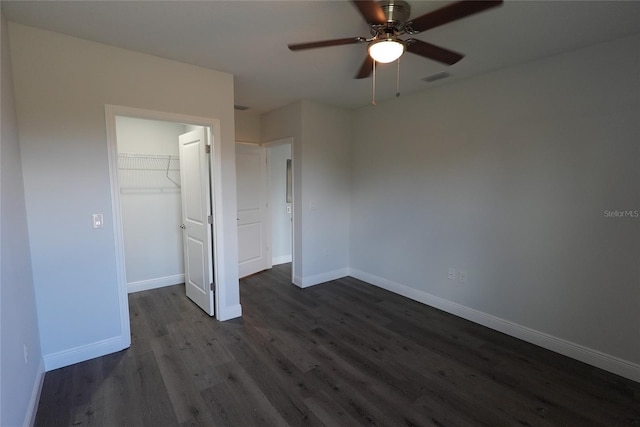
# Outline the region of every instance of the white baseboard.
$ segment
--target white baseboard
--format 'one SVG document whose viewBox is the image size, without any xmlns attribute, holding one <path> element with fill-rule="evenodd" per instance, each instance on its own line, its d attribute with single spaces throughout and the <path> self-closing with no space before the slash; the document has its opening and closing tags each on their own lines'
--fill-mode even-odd
<svg viewBox="0 0 640 427">
<path fill-rule="evenodd" d="M 350 275 L 360 280 L 428 305 L 473 322 L 569 357 L 635 381 L 640 383 L 640 365 L 601 352 L 578 344 L 555 337 L 550 335 L 456 303 L 398 283 L 351 268 Z"/>
<path fill-rule="evenodd" d="M 38 366 L 36 381 L 34 383 L 30 399 L 28 405 L 28 411 L 26 415 L 24 420 L 23 427 L 33 427 L 35 423 L 36 416 L 40 397 L 45 376 L 45 365 L 44 360 L 42 357 Z"/>
<path fill-rule="evenodd" d="M 164 287 L 184 283 L 184 274 L 179 274 L 157 278 L 133 282 L 129 282 L 127 285 L 127 289 L 128 293 L 132 293 L 142 291 Z"/>
<path fill-rule="evenodd" d="M 230 320 L 236 318 L 242 317 L 242 309 L 240 304 L 236 305 L 219 309 L 218 315 L 216 316 L 217 320 L 222 321 Z"/>
<path fill-rule="evenodd" d="M 44 367 L 47 372 L 56 369 L 102 356 L 112 353 L 120 351 L 128 347 L 126 344 L 127 340 L 120 336 L 116 336 L 108 339 L 58 352 L 44 356 Z"/>
<path fill-rule="evenodd" d="M 292 283 L 297 286 L 301 288 L 303 287 L 302 284 L 302 277 L 294 274 L 292 279 Z"/>
<path fill-rule="evenodd" d="M 290 254 L 288 255 L 287 255 L 275 257 L 272 258 L 272 265 L 278 265 L 292 262 L 292 255 Z"/>
<path fill-rule="evenodd" d="M 312 276 L 308 276 L 304 277 L 294 276 L 293 283 L 301 288 L 305 288 L 330 281 L 342 278 L 348 276 L 350 270 L 346 268 L 336 270 Z"/>
</svg>

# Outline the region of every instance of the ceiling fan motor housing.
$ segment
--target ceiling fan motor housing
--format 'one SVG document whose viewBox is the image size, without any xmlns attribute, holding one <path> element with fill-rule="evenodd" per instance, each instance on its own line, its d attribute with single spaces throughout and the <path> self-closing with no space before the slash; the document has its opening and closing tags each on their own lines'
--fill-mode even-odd
<svg viewBox="0 0 640 427">
<path fill-rule="evenodd" d="M 406 1 L 398 0 L 383 0 L 378 2 L 386 17 L 387 23 L 391 24 L 404 23 L 408 20 L 410 15 L 411 9 L 410 5 Z"/>
</svg>

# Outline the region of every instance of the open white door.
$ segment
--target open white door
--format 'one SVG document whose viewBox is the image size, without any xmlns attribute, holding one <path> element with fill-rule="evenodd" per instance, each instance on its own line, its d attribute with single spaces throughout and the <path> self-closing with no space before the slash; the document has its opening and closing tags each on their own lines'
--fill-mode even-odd
<svg viewBox="0 0 640 427">
<path fill-rule="evenodd" d="M 239 278 L 244 277 L 266 269 L 271 268 L 271 256 L 269 250 L 269 236 L 270 231 L 268 225 L 267 198 L 266 149 L 256 144 L 236 143 L 237 206 L 238 244 Z"/>
<path fill-rule="evenodd" d="M 210 181 L 210 151 L 209 130 L 205 127 L 179 136 L 179 144 L 181 185 L 183 229 L 185 281 L 186 295 L 212 317 L 214 314 L 213 265 L 212 242 L 212 227 Z"/>
</svg>

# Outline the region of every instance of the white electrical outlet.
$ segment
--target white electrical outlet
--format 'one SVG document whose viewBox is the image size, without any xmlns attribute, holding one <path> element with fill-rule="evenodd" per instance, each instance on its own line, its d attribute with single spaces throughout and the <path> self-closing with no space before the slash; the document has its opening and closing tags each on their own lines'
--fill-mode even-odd
<svg viewBox="0 0 640 427">
<path fill-rule="evenodd" d="M 465 283 L 467 279 L 467 275 L 466 271 L 460 271 L 459 270 L 458 277 L 460 283 Z"/>
<path fill-rule="evenodd" d="M 25 365 L 28 364 L 28 348 L 26 344 L 23 344 L 24 361 Z"/>
<path fill-rule="evenodd" d="M 451 280 L 455 280 L 456 278 L 456 272 L 455 268 L 449 268 L 448 273 L 448 279 Z"/>
</svg>

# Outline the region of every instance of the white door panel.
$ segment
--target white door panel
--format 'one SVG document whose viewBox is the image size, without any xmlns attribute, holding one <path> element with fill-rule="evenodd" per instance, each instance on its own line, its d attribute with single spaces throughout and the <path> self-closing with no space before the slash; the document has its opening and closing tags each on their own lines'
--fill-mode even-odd
<svg viewBox="0 0 640 427">
<path fill-rule="evenodd" d="M 239 258 L 242 262 L 253 261 L 263 256 L 262 249 L 263 245 L 262 236 L 263 231 L 260 223 L 252 223 L 244 225 L 238 225 L 238 233 L 239 247 Z"/>
<path fill-rule="evenodd" d="M 199 291 L 206 291 L 205 280 L 206 275 L 205 272 L 205 267 L 203 259 L 206 255 L 206 251 L 204 248 L 204 242 L 197 240 L 190 236 L 187 236 L 187 248 L 186 252 L 187 256 L 187 263 L 189 272 L 190 272 L 188 280 L 189 284 L 198 288 Z"/>
<path fill-rule="evenodd" d="M 237 198 L 238 209 L 237 214 L 238 236 L 239 277 L 244 277 L 271 267 L 271 260 L 268 244 L 267 217 L 268 217 L 266 197 L 267 188 L 266 161 L 266 150 L 258 145 L 237 143 L 236 150 Z"/>
<path fill-rule="evenodd" d="M 210 315 L 214 315 L 213 275 L 212 226 L 208 221 L 211 212 L 209 155 L 206 148 L 209 144 L 208 129 L 202 128 L 179 136 L 181 185 L 181 194 L 182 198 L 185 271 L 185 286 L 187 296 L 206 312 Z"/>
</svg>

